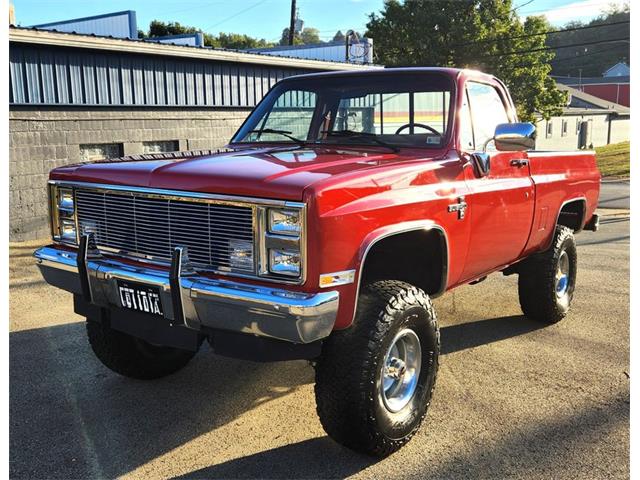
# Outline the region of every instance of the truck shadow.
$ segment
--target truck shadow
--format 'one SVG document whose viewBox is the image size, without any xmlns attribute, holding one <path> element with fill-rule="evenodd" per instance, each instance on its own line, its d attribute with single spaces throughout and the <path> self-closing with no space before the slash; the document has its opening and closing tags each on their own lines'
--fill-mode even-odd
<svg viewBox="0 0 640 480">
<path fill-rule="evenodd" d="M 546 327 L 545 325 L 528 319 L 523 315 L 515 315 L 489 319 L 484 319 L 466 323 L 445 326 L 440 328 L 441 340 L 441 353 L 445 355 L 518 336 Z"/>
<path fill-rule="evenodd" d="M 12 332 L 10 336 L 10 478 L 93 478 L 118 477 L 204 434 L 229 423 L 246 412 L 313 382 L 313 369 L 303 361 L 266 364 L 238 361 L 213 355 L 206 346 L 185 369 L 167 378 L 151 382 L 133 381 L 113 374 L 100 364 L 91 351 L 86 339 L 84 323 L 71 323 L 52 327 Z M 361 456 L 339 446 L 325 436 L 254 455 L 251 460 L 240 460 L 218 465 L 198 475 L 241 478 L 262 477 L 267 471 L 272 478 L 298 476 L 309 478 L 342 477 L 355 473 L 374 463 L 375 459 Z M 447 354 L 527 333 L 542 326 L 518 316 L 513 316 L 442 327 L 442 352 Z M 297 410 L 292 412 L 291 422 L 305 422 Z M 273 431 L 289 429 L 290 424 L 273 424 Z M 338 459 L 327 463 L 326 458 Z"/>
<path fill-rule="evenodd" d="M 262 478 L 277 479 L 326 479 L 343 478 L 355 474 L 376 463 L 378 459 L 355 453 L 333 442 L 330 438 L 325 436 L 306 440 L 235 459 L 188 473 L 174 478 L 182 480 L 191 479 L 258 479 Z"/>
<path fill-rule="evenodd" d="M 567 463 L 576 462 L 580 465 L 581 446 L 591 444 L 594 438 L 605 438 L 613 432 L 626 431 L 628 436 L 629 408 L 629 392 L 614 392 L 605 405 L 596 405 L 575 410 L 571 415 L 554 415 L 533 424 L 517 426 L 490 447 L 481 442 L 468 445 L 461 451 L 437 460 L 423 456 L 420 450 L 413 453 L 412 470 L 413 478 L 448 479 L 472 479 L 526 477 L 553 478 L 567 473 Z M 239 458 L 191 472 L 175 478 L 182 479 L 270 478 L 275 479 L 310 478 L 342 478 L 354 474 L 375 463 L 375 459 L 359 456 L 350 452 L 344 452 L 324 436 Z M 601 472 L 594 472 L 594 478 L 616 475 L 623 477 L 628 470 L 629 456 L 616 459 L 618 473 L 611 473 L 610 466 L 603 464 Z M 398 472 L 392 456 L 385 461 L 384 471 Z M 439 434 L 436 432 L 425 432 L 426 436 Z M 413 448 L 411 443 L 404 448 Z"/>
<path fill-rule="evenodd" d="M 244 413 L 264 403 L 285 395 L 313 381 L 313 369 L 303 361 L 263 364 L 233 360 L 213 355 L 206 344 L 186 369 L 164 379 L 150 382 L 136 381 L 117 376 L 98 363 L 87 343 L 84 322 L 10 333 L 10 434 L 11 478 L 93 478 L 118 477 L 179 446 L 232 421 Z M 288 425 L 273 425 L 273 430 L 286 429 Z"/>
</svg>

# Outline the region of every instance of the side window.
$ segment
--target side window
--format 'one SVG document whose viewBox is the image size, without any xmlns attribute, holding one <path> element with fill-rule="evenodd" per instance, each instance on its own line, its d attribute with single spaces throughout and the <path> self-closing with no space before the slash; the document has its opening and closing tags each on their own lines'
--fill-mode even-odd
<svg viewBox="0 0 640 480">
<path fill-rule="evenodd" d="M 473 123 L 476 149 L 481 149 L 486 142 L 494 136 L 496 125 L 504 123 L 509 123 L 509 118 L 507 112 L 500 96 L 496 89 L 492 86 L 485 84 L 474 82 L 468 82 L 467 87 L 469 98 Z"/>
<path fill-rule="evenodd" d="M 460 136 L 460 147 L 464 150 L 475 150 L 475 144 L 474 140 L 470 106 L 467 94 L 465 90 L 462 106 L 459 114 Z"/>
</svg>

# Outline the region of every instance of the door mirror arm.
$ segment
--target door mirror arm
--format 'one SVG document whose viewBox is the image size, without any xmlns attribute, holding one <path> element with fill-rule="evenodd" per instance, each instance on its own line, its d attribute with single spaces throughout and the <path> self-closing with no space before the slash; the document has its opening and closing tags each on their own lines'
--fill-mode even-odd
<svg viewBox="0 0 640 480">
<path fill-rule="evenodd" d="M 485 177 L 489 174 L 490 170 L 490 154 L 484 151 L 480 152 L 475 152 L 470 154 L 470 159 L 476 173 L 480 177 Z"/>
<path fill-rule="evenodd" d="M 462 152 L 461 157 L 465 160 L 471 163 L 475 173 L 479 177 L 484 177 L 488 175 L 490 171 L 490 154 L 485 152 Z"/>
</svg>

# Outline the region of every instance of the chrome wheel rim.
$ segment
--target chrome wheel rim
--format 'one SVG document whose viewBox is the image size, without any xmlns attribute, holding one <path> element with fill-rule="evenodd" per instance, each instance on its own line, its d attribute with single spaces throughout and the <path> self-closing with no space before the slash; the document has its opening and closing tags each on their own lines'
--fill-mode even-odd
<svg viewBox="0 0 640 480">
<path fill-rule="evenodd" d="M 412 399 L 417 388 L 421 365 L 421 347 L 419 338 L 413 330 L 407 328 L 400 331 L 395 337 L 386 353 L 382 367 L 382 379 L 380 387 L 382 400 L 386 408 L 392 412 L 397 412 L 403 409 Z"/>
<path fill-rule="evenodd" d="M 555 287 L 556 295 L 559 299 L 565 297 L 569 289 L 570 280 L 569 276 L 570 272 L 569 258 L 567 252 L 563 251 L 560 256 L 558 260 L 558 264 L 555 277 Z"/>
</svg>

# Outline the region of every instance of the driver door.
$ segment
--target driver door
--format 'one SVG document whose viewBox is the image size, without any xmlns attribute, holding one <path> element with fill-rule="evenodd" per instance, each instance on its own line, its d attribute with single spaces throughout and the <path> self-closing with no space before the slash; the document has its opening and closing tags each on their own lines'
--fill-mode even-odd
<svg viewBox="0 0 640 480">
<path fill-rule="evenodd" d="M 512 151 L 496 151 L 492 140 L 497 124 L 510 123 L 508 103 L 502 95 L 502 90 L 493 85 L 469 81 L 466 87 L 466 116 L 464 106 L 460 114 L 461 130 L 461 147 L 469 152 L 482 151 L 485 144 L 490 155 L 490 166 L 488 175 L 480 177 L 471 164 L 467 164 L 465 176 L 469 191 L 467 199 L 470 226 L 470 242 L 462 278 L 470 281 L 518 259 L 528 240 L 534 212 L 534 187 L 530 175 L 526 152 Z"/>
</svg>

